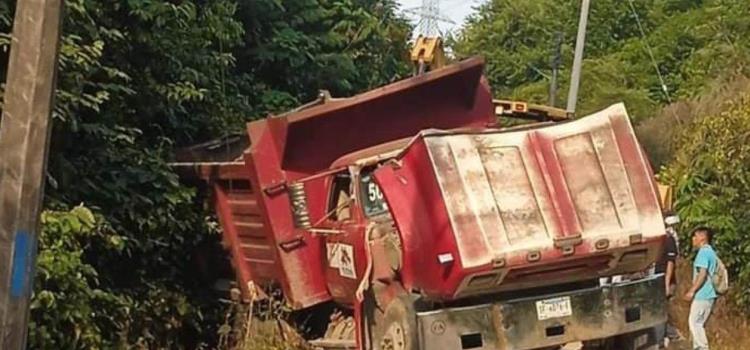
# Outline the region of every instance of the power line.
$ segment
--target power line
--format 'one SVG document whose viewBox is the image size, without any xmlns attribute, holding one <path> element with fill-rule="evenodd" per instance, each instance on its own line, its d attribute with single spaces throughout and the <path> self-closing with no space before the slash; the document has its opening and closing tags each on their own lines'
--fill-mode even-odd
<svg viewBox="0 0 750 350">
<path fill-rule="evenodd" d="M 430 37 L 436 36 L 439 32 L 438 23 L 437 17 L 440 16 L 440 7 L 439 9 L 440 1 L 438 0 L 423 0 L 422 3 L 422 28 L 420 28 L 420 34 Z"/>
<path fill-rule="evenodd" d="M 643 42 L 646 48 L 656 72 L 661 85 L 661 88 L 665 95 L 669 104 L 673 103 L 667 86 L 660 69 L 656 60 L 652 49 L 650 45 L 646 39 L 646 35 L 641 22 L 640 17 L 635 9 L 634 5 L 632 0 L 628 0 L 629 5 L 632 12 L 636 20 L 637 25 Z"/>
<path fill-rule="evenodd" d="M 638 26 L 642 41 L 647 49 L 650 58 L 656 72 L 661 85 L 661 89 L 666 97 L 667 101 L 671 106 L 672 100 L 670 95 L 669 90 L 662 73 L 660 68 L 656 60 L 652 49 L 646 38 L 645 32 L 643 28 L 641 20 L 635 8 L 632 0 L 628 0 L 629 6 L 636 20 L 637 26 Z M 675 110 L 672 108 L 670 108 L 675 121 L 680 125 L 681 121 Z"/>
<path fill-rule="evenodd" d="M 448 12 L 460 6 L 465 5 L 466 1 L 464 0 L 456 0 L 452 1 L 448 1 L 447 3 L 447 6 L 441 7 L 444 10 L 442 11 Z"/>
</svg>

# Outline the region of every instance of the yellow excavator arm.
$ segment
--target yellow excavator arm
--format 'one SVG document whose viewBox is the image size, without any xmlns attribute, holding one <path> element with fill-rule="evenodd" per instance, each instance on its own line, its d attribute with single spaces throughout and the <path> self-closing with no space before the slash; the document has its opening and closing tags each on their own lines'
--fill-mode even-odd
<svg viewBox="0 0 750 350">
<path fill-rule="evenodd" d="M 431 70 L 440 68 L 446 65 L 446 60 L 443 48 L 443 43 L 441 37 L 429 37 L 419 36 L 416 40 L 411 52 L 411 60 L 414 66 L 415 71 L 415 75 L 419 75 Z"/>
</svg>

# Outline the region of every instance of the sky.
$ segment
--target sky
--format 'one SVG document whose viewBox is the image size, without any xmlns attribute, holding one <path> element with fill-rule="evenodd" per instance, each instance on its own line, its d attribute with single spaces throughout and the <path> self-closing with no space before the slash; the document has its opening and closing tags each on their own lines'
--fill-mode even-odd
<svg viewBox="0 0 750 350">
<path fill-rule="evenodd" d="M 455 24 L 439 22 L 441 32 L 458 30 L 460 28 L 467 16 L 473 12 L 473 8 L 484 2 L 486 0 L 440 0 L 440 6 L 441 14 L 445 17 L 451 19 Z M 422 5 L 422 0 L 396 0 L 400 5 L 402 10 L 416 8 Z M 413 23 L 416 24 L 418 20 L 417 16 L 409 14 L 406 14 L 408 18 L 412 19 Z"/>
</svg>

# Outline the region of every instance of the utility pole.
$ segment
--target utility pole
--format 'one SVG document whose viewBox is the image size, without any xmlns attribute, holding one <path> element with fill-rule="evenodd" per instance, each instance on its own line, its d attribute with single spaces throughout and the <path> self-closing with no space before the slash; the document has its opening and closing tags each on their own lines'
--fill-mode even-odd
<svg viewBox="0 0 750 350">
<path fill-rule="evenodd" d="M 577 99 L 580 82 L 580 77 L 581 73 L 583 56 L 585 44 L 587 23 L 590 5 L 590 0 L 582 0 L 582 2 L 578 32 L 576 43 L 575 54 L 571 78 L 571 84 L 567 104 L 567 113 L 571 116 L 575 114 L 576 110 Z"/>
<path fill-rule="evenodd" d="M 557 87 L 557 83 L 559 71 L 559 67 L 561 63 L 561 50 L 563 39 L 563 33 L 558 31 L 558 34 L 555 45 L 555 52 L 552 58 L 551 64 L 552 68 L 552 74 L 550 83 L 549 100 L 549 106 L 555 107 L 556 101 Z"/>
<path fill-rule="evenodd" d="M 50 119 L 53 103 L 60 37 L 63 0 L 18 0 L 14 20 L 3 110 L 0 125 L 0 350 L 25 350 L 28 328 L 29 306 L 36 256 L 36 250 L 49 139 Z"/>
</svg>

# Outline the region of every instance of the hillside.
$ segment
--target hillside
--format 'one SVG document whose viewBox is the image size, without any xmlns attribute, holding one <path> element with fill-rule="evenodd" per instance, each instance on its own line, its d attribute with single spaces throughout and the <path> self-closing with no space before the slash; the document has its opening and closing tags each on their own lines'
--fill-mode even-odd
<svg viewBox="0 0 750 350">
<path fill-rule="evenodd" d="M 624 100 L 636 122 L 658 114 L 659 107 L 680 99 L 698 96 L 712 87 L 712 81 L 747 71 L 747 60 L 750 56 L 750 43 L 745 39 L 750 32 L 750 26 L 746 20 L 750 12 L 745 0 L 646 0 L 640 1 L 601 0 L 593 2 L 590 12 L 579 108 L 581 115 Z M 487 75 L 497 95 L 544 103 L 548 101 L 549 80 L 558 37 L 562 38 L 560 85 L 557 105 L 564 108 L 577 27 L 579 1 L 532 0 L 526 1 L 492 0 L 479 7 L 456 39 L 453 48 L 458 57 L 480 54 L 488 60 Z M 669 94 L 664 93 L 654 65 L 658 66 Z M 649 47 L 654 55 L 652 62 Z"/>
</svg>

